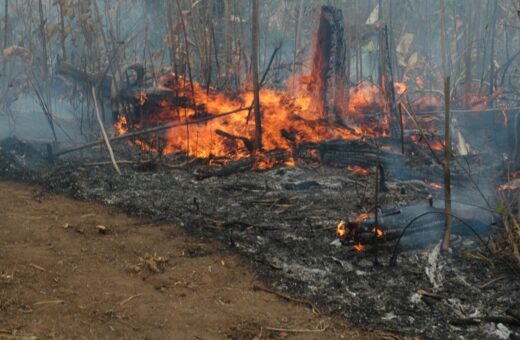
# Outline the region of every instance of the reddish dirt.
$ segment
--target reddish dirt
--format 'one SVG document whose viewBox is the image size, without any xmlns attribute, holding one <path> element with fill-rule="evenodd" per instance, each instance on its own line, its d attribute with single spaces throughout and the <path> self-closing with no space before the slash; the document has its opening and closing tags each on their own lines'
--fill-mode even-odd
<svg viewBox="0 0 520 340">
<path fill-rule="evenodd" d="M 186 235 L 177 225 L 152 223 L 132 218 L 120 210 L 95 203 L 75 201 L 62 196 L 46 193 L 37 188 L 9 182 L 0 182 L 0 339 L 56 338 L 63 339 L 243 339 L 282 338 L 307 339 L 355 339 L 374 338 L 378 335 L 360 332 L 337 320 L 315 313 L 307 306 L 283 299 L 273 294 L 252 289 L 254 285 L 260 285 L 244 262 L 217 243 L 206 243 Z M 98 233 L 97 224 L 107 227 L 106 234 Z"/>
</svg>

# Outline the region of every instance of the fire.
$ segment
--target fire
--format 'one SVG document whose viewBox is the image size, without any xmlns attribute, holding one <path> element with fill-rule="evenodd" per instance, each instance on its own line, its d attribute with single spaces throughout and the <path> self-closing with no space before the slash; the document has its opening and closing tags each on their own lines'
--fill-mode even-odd
<svg viewBox="0 0 520 340">
<path fill-rule="evenodd" d="M 363 244 L 359 243 L 356 244 L 352 246 L 353 250 L 357 251 L 358 252 L 363 252 L 366 248 Z"/>
<path fill-rule="evenodd" d="M 383 231 L 380 227 L 374 227 L 371 229 L 371 233 L 376 235 L 377 238 L 381 238 L 385 235 Z"/>
<path fill-rule="evenodd" d="M 389 130 L 385 102 L 380 90 L 376 85 L 363 81 L 351 90 L 349 103 L 341 114 L 343 124 L 324 120 L 313 103 L 313 95 L 302 88 L 295 94 L 267 89 L 262 89 L 260 94 L 263 132 L 263 149 L 267 152 L 278 150 L 291 150 L 291 146 L 298 145 L 304 142 L 316 142 L 333 139 L 355 140 L 365 136 L 386 136 Z M 185 153 L 192 157 L 209 159 L 217 157 L 233 160 L 251 156 L 255 132 L 254 113 L 246 109 L 234 114 L 188 125 L 171 128 L 164 133 L 164 154 Z M 144 113 L 137 122 L 130 123 L 125 115 L 121 115 L 120 120 L 114 125 L 120 135 L 132 128 L 152 126 L 174 122 L 191 122 L 220 113 L 233 111 L 241 107 L 247 108 L 253 101 L 253 91 L 243 92 L 240 98 L 231 98 L 212 89 L 207 90 L 197 83 L 193 83 L 193 95 L 188 80 L 174 74 L 160 78 L 158 88 L 172 93 L 172 98 L 157 102 L 158 112 Z M 255 163 L 257 169 L 270 169 L 274 162 L 265 160 Z M 136 97 L 137 103 L 142 106 L 149 100 L 148 95 L 140 91 Z M 133 143 L 147 151 L 156 149 L 145 140 Z M 294 160 L 289 156 L 282 165 L 294 165 Z M 362 168 L 353 170 L 356 174 L 364 174 L 369 172 Z M 183 99 L 185 104 L 181 107 L 178 103 Z"/>
<path fill-rule="evenodd" d="M 394 82 L 395 94 L 399 96 L 403 94 L 407 89 L 407 87 L 405 83 L 399 82 Z"/>
<path fill-rule="evenodd" d="M 369 174 L 369 170 L 360 166 L 354 165 L 348 165 L 347 168 L 348 171 L 354 174 L 364 176 L 368 176 Z"/>
<path fill-rule="evenodd" d="M 346 223 L 344 220 L 340 220 L 340 221 L 337 226 L 336 231 L 336 233 L 337 237 L 341 239 L 345 238 L 348 232 L 346 227 Z"/>
<path fill-rule="evenodd" d="M 438 139 L 431 139 L 428 141 L 431 147 L 434 151 L 443 151 L 444 149 L 444 144 Z M 418 135 L 413 135 L 410 137 L 413 143 L 419 144 L 423 142 L 422 138 Z"/>
<path fill-rule="evenodd" d="M 362 214 L 361 214 L 355 218 L 353 222 L 359 223 L 364 221 L 368 219 L 369 217 L 369 213 L 364 213 Z"/>
<path fill-rule="evenodd" d="M 439 190 L 443 188 L 442 185 L 439 184 L 434 182 L 427 182 L 427 183 L 430 187 L 434 189 Z"/>
<path fill-rule="evenodd" d="M 136 99 L 139 105 L 142 106 L 145 104 L 148 99 L 148 95 L 143 91 L 139 91 L 137 95 L 136 94 Z"/>
<path fill-rule="evenodd" d="M 515 183 L 506 183 L 508 184 L 503 184 L 498 186 L 498 190 L 501 191 L 511 191 L 520 189 L 520 185 L 519 185 Z"/>
</svg>

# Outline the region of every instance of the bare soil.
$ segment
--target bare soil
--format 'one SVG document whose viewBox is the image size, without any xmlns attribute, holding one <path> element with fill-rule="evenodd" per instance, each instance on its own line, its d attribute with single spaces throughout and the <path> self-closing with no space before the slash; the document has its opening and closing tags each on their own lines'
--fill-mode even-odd
<svg viewBox="0 0 520 340">
<path fill-rule="evenodd" d="M 333 339 L 338 338 L 353 339 L 376 338 L 382 334 L 370 334 L 353 329 L 339 320 L 316 313 L 309 306 L 293 301 L 287 301 L 273 294 L 253 289 L 255 285 L 261 285 L 244 262 L 217 242 L 208 243 L 187 235 L 177 225 L 149 222 L 132 218 L 120 210 L 95 203 L 74 201 L 63 196 L 46 193 L 37 188 L 12 182 L 0 182 L 0 339 L 54 338 L 59 339 L 239 339 L 266 338 Z M 106 234 L 99 233 L 98 225 L 106 227 Z"/>
</svg>

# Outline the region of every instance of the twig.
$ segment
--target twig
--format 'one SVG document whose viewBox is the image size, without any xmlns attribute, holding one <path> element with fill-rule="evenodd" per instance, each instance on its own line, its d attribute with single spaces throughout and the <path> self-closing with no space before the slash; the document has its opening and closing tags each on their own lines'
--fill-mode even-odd
<svg viewBox="0 0 520 340">
<path fill-rule="evenodd" d="M 265 292 L 272 294 L 289 301 L 309 306 L 311 309 L 317 313 L 320 313 L 319 309 L 311 302 L 306 300 L 301 299 L 297 299 L 290 296 L 270 289 L 259 285 L 254 284 L 256 285 L 253 285 L 253 290 L 257 290 Z"/>
<path fill-rule="evenodd" d="M 133 295 L 125 299 L 119 303 L 119 306 L 122 306 L 129 302 L 133 299 L 140 296 L 145 295 L 143 294 L 135 294 L 137 295 Z"/>
<path fill-rule="evenodd" d="M 105 142 L 114 168 L 119 175 L 123 175 L 122 174 L 117 164 L 111 145 L 105 130 L 104 125 L 99 112 L 99 109 L 97 101 L 96 92 L 95 88 L 93 86 L 92 90 L 92 94 L 94 102 L 95 109 L 97 120 L 99 124 L 102 134 L 103 138 Z"/>
<path fill-rule="evenodd" d="M 43 271 L 44 271 L 45 273 L 46 269 L 40 266 L 36 265 L 32 263 L 31 263 L 28 265 L 38 270 Z"/>
<path fill-rule="evenodd" d="M 496 282 L 497 282 L 505 278 L 505 276 L 501 276 L 503 277 L 499 277 L 491 280 L 486 283 L 483 284 L 478 287 L 481 289 L 483 289 L 491 285 Z"/>
<path fill-rule="evenodd" d="M 401 147 L 401 151 L 403 155 L 405 154 L 404 143 L 404 129 L 403 118 L 402 107 L 402 103 L 399 103 L 398 106 L 399 117 L 400 129 L 400 137 Z"/>
<path fill-rule="evenodd" d="M 420 288 L 417 292 L 419 295 L 436 299 L 442 299 L 443 297 L 437 294 L 429 292 L 425 290 L 421 289 Z"/>
<path fill-rule="evenodd" d="M 445 225 L 441 250 L 446 253 L 449 249 L 449 244 L 452 227 L 452 219 L 451 214 L 452 210 L 451 203 L 451 184 L 450 161 L 451 148 L 450 129 L 450 77 L 446 77 L 444 81 L 445 111 L 445 121 L 444 132 L 445 136 L 443 169 L 444 175 L 444 192 L 445 214 Z"/>
<path fill-rule="evenodd" d="M 47 305 L 58 304 L 62 304 L 66 301 L 62 300 L 43 300 L 45 301 L 41 301 L 34 303 L 34 306 L 41 305 Z"/>
</svg>

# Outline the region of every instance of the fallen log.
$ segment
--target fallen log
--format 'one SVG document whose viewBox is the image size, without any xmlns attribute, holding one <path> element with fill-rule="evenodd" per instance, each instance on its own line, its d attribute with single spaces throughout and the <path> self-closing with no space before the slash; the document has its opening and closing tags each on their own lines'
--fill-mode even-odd
<svg viewBox="0 0 520 340">
<path fill-rule="evenodd" d="M 197 179 L 200 180 L 206 179 L 212 177 L 223 177 L 228 176 L 232 174 L 246 171 L 251 169 L 253 164 L 252 160 L 249 158 L 244 158 L 236 161 L 232 161 L 225 165 L 221 167 L 214 167 L 210 166 L 197 170 L 194 174 Z"/>
</svg>

